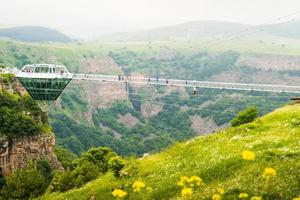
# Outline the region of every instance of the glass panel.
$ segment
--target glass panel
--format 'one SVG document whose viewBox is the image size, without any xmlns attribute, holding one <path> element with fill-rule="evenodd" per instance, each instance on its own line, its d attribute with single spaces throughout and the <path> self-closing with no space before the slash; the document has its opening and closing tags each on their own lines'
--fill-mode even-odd
<svg viewBox="0 0 300 200">
<path fill-rule="evenodd" d="M 18 78 L 27 91 L 34 100 L 51 101 L 55 101 L 59 96 L 72 79 L 62 78 L 58 79 L 54 79 L 26 78 L 22 78 L 20 77 Z"/>
</svg>

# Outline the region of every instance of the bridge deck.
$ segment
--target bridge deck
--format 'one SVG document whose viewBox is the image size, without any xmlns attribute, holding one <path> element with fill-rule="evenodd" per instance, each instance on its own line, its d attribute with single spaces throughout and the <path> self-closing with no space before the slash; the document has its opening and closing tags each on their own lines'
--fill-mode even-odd
<svg viewBox="0 0 300 200">
<path fill-rule="evenodd" d="M 139 84 L 162 85 L 167 86 L 190 87 L 204 88 L 221 89 L 238 90 L 253 91 L 272 92 L 276 92 L 280 93 L 281 92 L 299 94 L 300 92 L 300 86 L 279 85 L 265 84 L 253 84 L 239 83 L 219 82 L 203 81 L 183 80 L 173 79 L 151 78 L 140 77 L 120 76 L 106 75 L 84 74 L 73 74 L 73 80 L 101 81 L 104 82 L 117 82 L 124 83 Z"/>
</svg>

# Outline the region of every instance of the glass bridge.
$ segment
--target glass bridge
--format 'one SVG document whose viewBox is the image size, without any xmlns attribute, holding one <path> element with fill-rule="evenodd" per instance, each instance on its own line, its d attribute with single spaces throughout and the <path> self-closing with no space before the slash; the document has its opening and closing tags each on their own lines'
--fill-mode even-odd
<svg viewBox="0 0 300 200">
<path fill-rule="evenodd" d="M 72 79 L 72 74 L 67 70 L 65 66 L 49 64 L 36 64 L 32 65 L 25 65 L 16 75 L 17 78 L 21 83 L 27 91 L 31 97 L 35 100 L 42 101 L 55 101 L 60 95 Z"/>
</svg>

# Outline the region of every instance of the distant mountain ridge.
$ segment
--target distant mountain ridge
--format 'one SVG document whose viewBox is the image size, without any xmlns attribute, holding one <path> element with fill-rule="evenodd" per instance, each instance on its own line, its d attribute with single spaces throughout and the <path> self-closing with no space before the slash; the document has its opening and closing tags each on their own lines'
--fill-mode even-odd
<svg viewBox="0 0 300 200">
<path fill-rule="evenodd" d="M 254 34 L 259 36 L 263 35 L 282 36 L 280 37 L 296 38 L 296 39 L 300 38 L 300 20 L 296 20 L 282 23 L 278 24 L 271 24 L 262 26 L 256 25 L 251 25 L 231 22 L 219 21 L 201 20 L 196 21 L 192 21 L 184 23 L 168 26 L 147 30 L 135 32 L 124 33 L 120 33 L 112 34 L 100 37 L 100 39 L 107 40 L 131 40 L 135 41 L 160 40 L 183 39 L 197 39 L 205 37 L 210 37 L 227 36 L 244 33 L 246 36 L 248 31 L 254 32 Z"/>
<path fill-rule="evenodd" d="M 24 26 L 20 27 L 14 27 L 10 28 L 0 29 L 0 37 L 1 37 L 27 42 L 60 42 L 65 43 L 70 42 L 73 40 L 71 38 L 64 34 L 56 30 L 44 27 L 34 26 Z"/>
<path fill-rule="evenodd" d="M 300 20 L 293 20 L 295 21 L 291 21 L 278 24 L 272 24 L 263 26 L 263 28 L 265 31 L 274 35 L 286 37 L 300 39 Z"/>
</svg>

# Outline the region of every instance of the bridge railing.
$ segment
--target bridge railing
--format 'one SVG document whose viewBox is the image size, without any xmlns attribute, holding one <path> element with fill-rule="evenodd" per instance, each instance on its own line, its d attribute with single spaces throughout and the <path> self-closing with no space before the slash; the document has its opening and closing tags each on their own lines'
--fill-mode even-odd
<svg viewBox="0 0 300 200">
<path fill-rule="evenodd" d="M 125 83 L 140 84 L 161 85 L 170 86 L 187 87 L 206 88 L 219 89 L 240 90 L 253 91 L 274 92 L 298 93 L 300 93 L 300 86 L 281 85 L 263 84 L 238 83 L 222 82 L 201 81 L 187 80 L 170 79 L 154 78 L 140 77 L 122 76 L 106 75 L 84 74 L 73 74 L 73 79 L 76 80 L 100 81 L 105 82 L 116 82 Z"/>
</svg>

